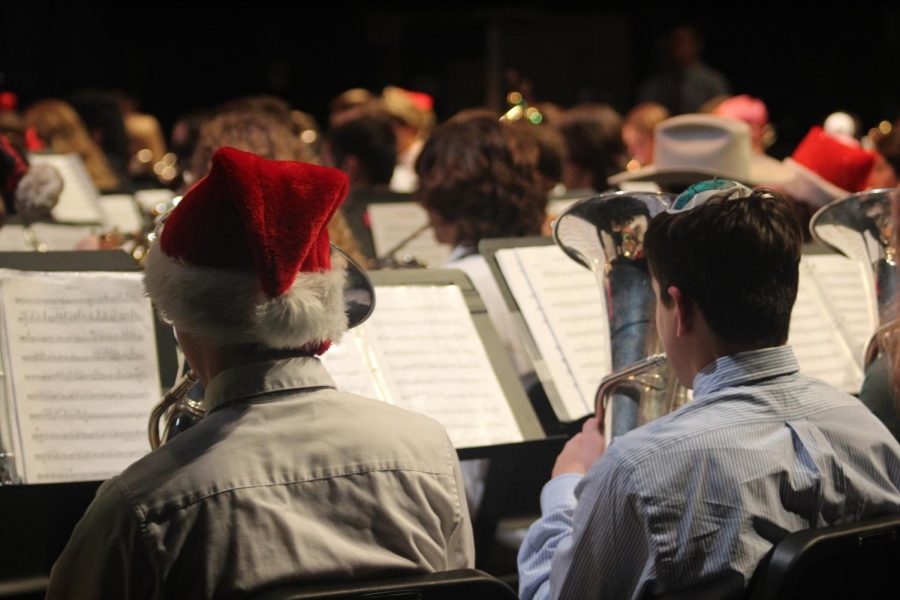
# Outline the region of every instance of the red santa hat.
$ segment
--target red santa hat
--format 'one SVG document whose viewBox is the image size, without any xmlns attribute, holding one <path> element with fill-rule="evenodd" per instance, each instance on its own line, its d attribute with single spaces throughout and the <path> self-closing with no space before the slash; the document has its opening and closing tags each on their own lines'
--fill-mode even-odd
<svg viewBox="0 0 900 600">
<path fill-rule="evenodd" d="M 209 174 L 192 187 L 170 214 L 147 256 L 144 287 L 164 318 L 180 329 L 218 343 L 253 343 L 272 348 L 306 348 L 320 354 L 348 328 L 343 295 L 345 273 L 343 264 L 332 269 L 327 223 L 348 193 L 348 178 L 338 170 L 300 162 L 267 160 L 233 148 L 221 148 L 214 154 Z"/>
<path fill-rule="evenodd" d="M 824 206 L 832 201 L 863 190 L 875 161 L 875 154 L 856 145 L 851 145 L 828 133 L 818 126 L 814 126 L 796 148 L 790 158 L 785 159 L 784 164 L 795 173 L 795 177 L 783 187 L 795 199 L 817 206 Z"/>
</svg>

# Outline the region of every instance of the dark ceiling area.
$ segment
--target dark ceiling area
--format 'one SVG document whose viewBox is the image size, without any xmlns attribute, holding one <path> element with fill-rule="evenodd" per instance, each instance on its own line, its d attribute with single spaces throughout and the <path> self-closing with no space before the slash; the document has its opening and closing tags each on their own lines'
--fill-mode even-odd
<svg viewBox="0 0 900 600">
<path fill-rule="evenodd" d="M 378 2 L 316 3 L 223 2 L 198 5 L 164 4 L 99 8 L 80 2 L 7 1 L 0 3 L 0 89 L 18 92 L 23 104 L 48 96 L 64 97 L 82 88 L 120 90 L 136 98 L 144 110 L 156 114 L 168 126 L 178 115 L 246 94 L 275 94 L 324 121 L 330 98 L 349 87 L 366 87 L 376 92 L 389 83 L 433 94 L 439 117 L 444 118 L 463 108 L 485 105 L 501 108 L 505 94 L 522 79 L 531 82 L 534 98 L 567 106 L 583 101 L 605 101 L 622 111 L 633 105 L 638 84 L 654 72 L 660 60 L 659 39 L 675 24 L 690 22 L 705 34 L 705 61 L 727 76 L 733 92 L 759 96 L 766 101 L 780 138 L 775 154 L 788 152 L 809 126 L 836 109 L 856 113 L 865 127 L 900 116 L 900 8 L 875 2 L 825 8 L 743 5 L 739 19 L 728 9 L 633 3 L 598 3 L 594 10 L 576 9 L 572 3 L 506 5 L 496 2 L 419 5 Z"/>
</svg>

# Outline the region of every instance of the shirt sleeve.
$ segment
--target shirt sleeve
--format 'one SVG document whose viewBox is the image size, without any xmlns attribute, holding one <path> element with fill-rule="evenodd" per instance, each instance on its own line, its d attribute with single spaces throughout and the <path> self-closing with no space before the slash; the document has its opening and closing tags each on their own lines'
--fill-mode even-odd
<svg viewBox="0 0 900 600">
<path fill-rule="evenodd" d="M 549 598 L 551 562 L 556 552 L 571 542 L 573 513 L 577 503 L 575 493 L 576 488 L 583 476 L 575 474 L 564 474 L 551 479 L 544 487 L 541 494 L 541 518 L 531 526 L 520 548 L 518 556 L 519 586 L 520 597 L 524 600 Z"/>
<path fill-rule="evenodd" d="M 99 489 L 97 495 L 76 527 L 65 548 L 51 570 L 47 599 L 66 598 L 92 599 L 111 598 L 134 599 L 155 597 L 157 593 L 149 552 L 141 535 L 140 525 L 114 479 L 103 484 Z"/>
<path fill-rule="evenodd" d="M 542 493 L 542 517 L 529 531 L 519 556 L 520 593 L 523 599 L 564 598 L 639 598 L 653 577 L 649 538 L 640 505 L 640 498 L 628 472 L 607 453 L 583 478 L 576 476 L 560 476 L 549 482 Z"/>
<path fill-rule="evenodd" d="M 643 597 L 645 588 L 652 582 L 654 574 L 649 535 L 639 492 L 634 483 L 629 469 L 617 461 L 613 450 L 597 462 L 576 491 L 579 501 L 575 512 L 571 542 L 561 547 L 554 556 L 551 568 L 551 589 L 553 598 L 579 598 L 584 597 L 618 599 Z"/>
</svg>

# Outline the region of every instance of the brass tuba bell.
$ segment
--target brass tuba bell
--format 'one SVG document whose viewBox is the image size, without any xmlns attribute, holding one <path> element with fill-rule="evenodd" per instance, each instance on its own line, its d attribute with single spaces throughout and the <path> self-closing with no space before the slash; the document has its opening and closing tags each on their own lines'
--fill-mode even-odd
<svg viewBox="0 0 900 600">
<path fill-rule="evenodd" d="M 681 405 L 690 397 L 688 391 L 678 384 L 661 349 L 655 325 L 655 299 L 644 253 L 644 238 L 650 219 L 667 209 L 676 196 L 671 194 L 647 192 L 611 192 L 577 202 L 564 211 L 553 224 L 553 234 L 556 242 L 569 257 L 591 270 L 608 302 L 613 373 L 602 381 L 596 399 L 598 415 L 603 414 L 607 439 L 620 435 Z"/>
<path fill-rule="evenodd" d="M 879 342 L 884 331 L 896 328 L 898 317 L 895 300 L 898 289 L 898 279 L 893 206 L 898 192 L 894 189 L 880 189 L 855 194 L 835 201 L 819 209 L 810 220 L 810 231 L 814 239 L 849 258 L 868 264 L 873 272 L 881 327 L 871 338 L 866 349 L 865 362 L 866 368 L 880 353 Z"/>
</svg>

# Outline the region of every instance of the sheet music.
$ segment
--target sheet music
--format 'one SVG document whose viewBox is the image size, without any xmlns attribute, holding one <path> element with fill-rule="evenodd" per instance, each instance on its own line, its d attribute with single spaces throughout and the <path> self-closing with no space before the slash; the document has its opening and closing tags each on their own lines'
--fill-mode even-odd
<svg viewBox="0 0 900 600">
<path fill-rule="evenodd" d="M 31 238 L 27 233 L 24 225 L 12 223 L 6 224 L 0 229 L 0 251 L 34 251 L 38 249 L 34 244 L 38 244 L 42 250 L 51 251 L 67 251 L 75 249 L 78 244 L 88 238 L 94 232 L 94 227 L 87 225 L 75 225 L 39 222 L 31 225 Z"/>
<path fill-rule="evenodd" d="M 427 211 L 415 202 L 392 202 L 388 203 L 371 203 L 367 209 L 370 219 L 374 246 L 377 255 L 381 256 L 428 222 Z M 399 254 L 413 256 L 430 267 L 445 265 L 453 249 L 448 245 L 439 243 L 434 237 L 433 231 L 429 227 L 404 246 Z"/>
<path fill-rule="evenodd" d="M 112 194 L 100 196 L 100 205 L 103 216 L 104 226 L 116 228 L 120 232 L 125 233 L 138 232 L 143 226 L 143 219 L 132 196 L 125 194 Z"/>
<path fill-rule="evenodd" d="M 444 425 L 455 447 L 462 448 L 522 441 L 523 437 L 476 329 L 460 289 L 455 286 L 411 286 L 381 286 L 377 288 L 378 307 L 362 328 L 377 363 L 379 374 L 391 396 L 387 400 L 400 407 L 430 416 Z"/>
<path fill-rule="evenodd" d="M 29 160 L 30 164 L 48 164 L 56 168 L 64 182 L 62 192 L 58 202 L 52 211 L 52 215 L 55 221 L 74 223 L 101 223 L 102 215 L 98 203 L 99 193 L 79 156 L 74 154 L 29 154 Z"/>
<path fill-rule="evenodd" d="M 2 298 L 3 348 L 8 397 L 16 418 L 17 466 L 26 483 L 101 480 L 112 476 L 148 451 L 147 426 L 149 412 L 159 398 L 158 370 L 153 317 L 149 300 L 144 297 L 140 273 L 30 273 L 2 270 L 0 274 L 0 294 Z"/>
<path fill-rule="evenodd" d="M 560 416 L 568 421 L 593 413 L 595 393 L 602 378 L 611 372 L 612 367 L 608 316 L 603 295 L 592 273 L 568 258 L 556 245 L 502 249 L 496 252 L 498 263 L 538 349 L 545 362 L 567 413 Z"/>
<path fill-rule="evenodd" d="M 834 254 L 821 255 L 803 255 L 800 264 L 800 278 L 797 300 L 793 309 L 788 342 L 793 348 L 803 373 L 823 380 L 850 393 L 858 393 L 862 383 L 865 346 L 878 324 L 877 306 L 871 272 L 865 263 Z"/>
<path fill-rule="evenodd" d="M 358 327 L 345 333 L 340 343 L 332 345 L 327 352 L 319 357 L 340 390 L 371 398 L 384 399 L 384 394 L 375 384 L 376 379 L 375 370 L 363 348 L 364 338 L 361 333 L 361 328 Z"/>
</svg>

